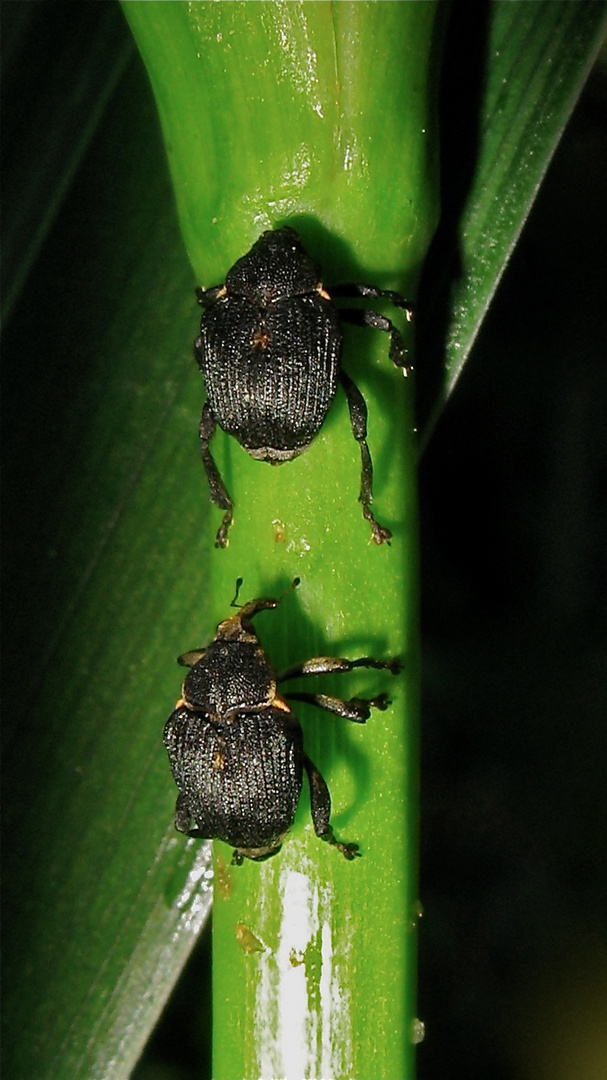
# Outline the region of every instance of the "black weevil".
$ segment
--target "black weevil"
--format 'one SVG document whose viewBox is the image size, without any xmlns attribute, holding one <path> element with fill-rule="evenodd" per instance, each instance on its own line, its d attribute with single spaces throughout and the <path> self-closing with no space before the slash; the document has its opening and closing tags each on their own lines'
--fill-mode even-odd
<svg viewBox="0 0 607 1080">
<path fill-rule="evenodd" d="M 398 293 L 363 284 L 338 285 L 327 291 L 321 282 L 319 269 L 304 249 L 298 233 L 289 227 L 266 231 L 246 255 L 239 259 L 227 274 L 225 284 L 196 292 L 203 309 L 200 335 L 195 341 L 195 354 L 205 379 L 207 398 L 200 420 L 201 451 L 212 499 L 225 513 L 216 538 L 216 546 L 226 547 L 234 507 L 208 447 L 217 425 L 236 438 L 250 455 L 275 465 L 298 456 L 311 442 L 323 424 L 340 382 L 346 394 L 353 434 L 360 446 L 362 459 L 360 499 L 364 516 L 370 523 L 374 540 L 379 544 L 390 539 L 391 531 L 377 522 L 371 511 L 373 467 L 367 441 L 367 408 L 360 391 L 340 366 L 342 343 L 342 320 L 391 333 L 390 359 L 407 373 L 402 335 L 389 319 L 369 309 L 337 310 L 331 297 L 386 298 L 412 316 L 412 305 Z"/>
<path fill-rule="evenodd" d="M 175 827 L 181 832 L 201 838 L 221 839 L 235 848 L 232 862 L 240 864 L 244 857 L 258 861 L 276 853 L 293 822 L 302 787 L 304 768 L 309 778 L 312 822 L 317 836 L 338 848 L 349 861 L 359 854 L 357 844 L 337 841 L 330 824 L 331 803 L 328 788 L 320 773 L 304 751 L 302 729 L 288 702 L 278 695 L 277 684 L 301 676 L 350 671 L 358 667 L 381 668 L 397 674 L 401 663 L 396 659 L 380 661 L 367 657 L 352 660 L 320 656 L 293 666 L 277 677 L 260 643 L 251 621 L 259 611 L 276 608 L 283 597 L 253 599 L 219 625 L 210 646 L 185 653 L 178 661 L 191 669 L 183 682 L 182 695 L 166 725 L 163 737 L 179 793 L 176 804 Z M 371 699 L 355 698 L 347 701 L 322 693 L 288 693 L 288 699 L 303 701 L 359 723 L 367 721 L 372 707 L 385 710 L 390 703 L 385 692 Z M 192 817 L 198 829 L 189 830 Z"/>
</svg>

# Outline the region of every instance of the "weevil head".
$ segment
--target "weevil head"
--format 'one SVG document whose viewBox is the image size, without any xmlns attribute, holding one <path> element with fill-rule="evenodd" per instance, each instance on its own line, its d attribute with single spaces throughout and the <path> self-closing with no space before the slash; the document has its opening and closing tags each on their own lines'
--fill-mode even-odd
<svg viewBox="0 0 607 1080">
<path fill-rule="evenodd" d="M 234 615 L 219 624 L 213 642 L 204 650 L 186 655 L 193 659 L 197 657 L 183 683 L 182 695 L 187 707 L 205 712 L 208 717 L 218 723 L 227 722 L 238 712 L 261 710 L 271 704 L 276 694 L 276 682 L 273 670 L 260 643 L 250 620 L 256 609 L 254 601 L 245 605 Z"/>
<path fill-rule="evenodd" d="M 254 629 L 252 619 L 261 610 L 275 609 L 286 595 L 300 583 L 297 577 L 280 598 L 257 598 L 245 604 L 233 615 L 219 624 L 213 642 L 205 649 L 195 650 L 180 657 L 180 662 L 191 665 L 182 687 L 183 704 L 188 708 L 203 712 L 215 723 L 229 723 L 239 712 L 261 711 L 275 703 L 280 707 L 276 694 L 276 675 Z M 241 582 L 239 578 L 234 605 Z"/>
<path fill-rule="evenodd" d="M 272 704 L 276 694 L 276 682 L 273 670 L 259 642 L 247 636 L 243 639 L 216 638 L 207 649 L 200 661 L 191 668 L 183 683 L 182 695 L 186 706 L 197 711 L 202 711 L 215 723 L 228 722 L 238 713 L 245 711 L 260 711 Z"/>
<path fill-rule="evenodd" d="M 318 267 L 308 255 L 303 247 L 300 237 L 292 228 L 286 227 L 279 229 L 266 231 L 246 254 L 233 265 L 226 278 L 226 287 L 229 293 L 244 296 L 261 307 L 282 298 L 303 295 L 317 290 L 320 276 Z"/>
</svg>

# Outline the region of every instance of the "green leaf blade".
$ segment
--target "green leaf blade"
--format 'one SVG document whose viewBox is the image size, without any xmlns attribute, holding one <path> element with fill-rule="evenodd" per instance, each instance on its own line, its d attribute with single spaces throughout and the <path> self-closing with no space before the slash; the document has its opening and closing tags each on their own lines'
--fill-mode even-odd
<svg viewBox="0 0 607 1080">
<path fill-rule="evenodd" d="M 430 363 L 439 357 L 444 379 L 422 436 L 425 444 L 443 405 L 458 380 L 563 131 L 607 31 L 607 6 L 603 3 L 541 3 L 513 4 L 505 1 L 489 5 L 486 75 L 478 120 L 478 145 L 474 173 L 457 217 L 455 241 L 441 255 L 449 283 L 449 320 L 445 336 L 438 340 L 432 334 L 431 323 L 437 321 L 437 292 L 434 288 L 433 303 L 424 313 L 420 341 Z M 442 306 L 445 297 L 438 293 L 438 301 Z"/>
</svg>

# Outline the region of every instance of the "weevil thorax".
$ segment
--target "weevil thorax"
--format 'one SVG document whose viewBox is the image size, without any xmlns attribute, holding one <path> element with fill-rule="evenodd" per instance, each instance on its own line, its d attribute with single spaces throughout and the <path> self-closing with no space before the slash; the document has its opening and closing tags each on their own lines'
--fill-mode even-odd
<svg viewBox="0 0 607 1080">
<path fill-rule="evenodd" d="M 240 711 L 261 711 L 274 701 L 276 693 L 276 680 L 274 672 L 251 625 L 241 612 L 219 624 L 214 640 L 207 648 L 202 658 L 192 667 L 183 684 L 183 700 L 187 707 L 205 712 L 212 722 L 229 724 Z"/>
<path fill-rule="evenodd" d="M 266 231 L 248 253 L 236 262 L 227 275 L 226 282 L 228 293 L 242 295 L 259 307 L 264 307 L 281 299 L 311 293 L 319 289 L 319 269 L 305 251 L 298 235 L 292 228 Z"/>
</svg>

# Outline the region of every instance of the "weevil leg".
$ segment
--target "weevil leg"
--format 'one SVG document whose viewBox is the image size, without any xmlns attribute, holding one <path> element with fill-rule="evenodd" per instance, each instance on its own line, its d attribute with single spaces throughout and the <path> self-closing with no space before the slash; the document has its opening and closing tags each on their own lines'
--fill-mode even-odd
<svg viewBox="0 0 607 1080">
<path fill-rule="evenodd" d="M 185 833 L 189 833 L 191 820 L 191 816 L 185 795 L 181 792 L 176 800 L 175 819 L 175 829 L 180 832 Z"/>
<path fill-rule="evenodd" d="M 216 301 L 218 299 L 225 295 L 226 291 L 225 285 L 219 285 L 206 290 L 201 287 L 197 287 L 195 290 L 196 297 L 199 304 L 205 309 L 212 306 Z"/>
<path fill-rule="evenodd" d="M 370 326 L 390 334 L 391 340 L 389 352 L 389 357 L 397 367 L 402 369 L 406 377 L 412 371 L 412 367 L 406 363 L 406 356 L 407 352 L 402 335 L 390 319 L 376 312 L 365 309 L 340 309 L 339 315 L 342 320 L 358 326 Z"/>
<path fill-rule="evenodd" d="M 215 547 L 226 547 L 228 543 L 228 532 L 233 519 L 233 503 L 228 493 L 209 449 L 209 445 L 215 431 L 216 423 L 212 410 L 207 401 L 202 410 L 199 429 L 201 445 L 201 454 L 207 477 L 212 501 L 225 511 L 222 523 L 217 533 L 215 543 Z"/>
<path fill-rule="evenodd" d="M 402 336 L 391 320 L 376 312 L 362 309 L 340 309 L 340 317 L 354 325 L 363 326 L 370 326 L 390 334 L 391 340 L 389 355 L 394 364 L 407 375 L 412 371 L 412 367 L 406 363 L 406 350 Z M 399 293 L 392 290 L 388 290 L 365 284 L 348 283 L 332 287 L 329 291 L 332 297 L 355 298 L 359 297 L 387 299 L 395 306 L 405 310 L 407 320 L 411 322 L 414 312 L 414 305 Z"/>
<path fill-rule="evenodd" d="M 340 373 L 340 380 L 345 392 L 348 404 L 353 435 L 359 444 L 361 452 L 362 465 L 361 472 L 361 485 L 359 497 L 365 519 L 370 523 L 374 541 L 378 544 L 389 541 L 392 535 L 389 529 L 380 525 L 375 518 L 371 510 L 373 478 L 373 470 L 372 461 L 368 445 L 366 441 L 367 429 L 367 409 L 364 399 L 355 384 L 343 370 Z"/>
<path fill-rule="evenodd" d="M 349 672 L 356 668 L 360 667 L 389 670 L 393 675 L 397 675 L 403 666 L 400 658 L 392 658 L 386 661 L 380 661 L 370 657 L 363 657 L 352 660 L 339 657 L 320 656 L 311 658 L 301 663 L 292 666 L 280 674 L 277 679 L 278 683 L 298 677 L 331 673 Z"/>
<path fill-rule="evenodd" d="M 398 292 L 363 283 L 342 283 L 335 285 L 329 286 L 328 291 L 332 297 L 349 298 L 353 299 L 358 297 L 380 299 L 387 299 L 395 306 L 405 310 L 408 322 L 412 320 L 415 310 L 415 305 Z"/>
<path fill-rule="evenodd" d="M 310 704 L 349 720 L 360 723 L 366 722 L 371 714 L 371 708 L 377 708 L 383 711 L 388 708 L 390 701 L 386 693 L 382 693 L 374 698 L 354 698 L 346 700 L 330 695 L 317 693 L 293 692 L 285 695 L 288 701 L 295 700 Z"/>
<path fill-rule="evenodd" d="M 304 766 L 309 779 L 311 814 L 314 827 L 317 836 L 326 842 L 334 846 L 343 854 L 346 859 L 351 860 L 360 855 L 357 843 L 345 843 L 337 840 L 330 824 L 331 802 L 328 788 L 322 776 L 307 754 L 304 758 Z"/>
</svg>

